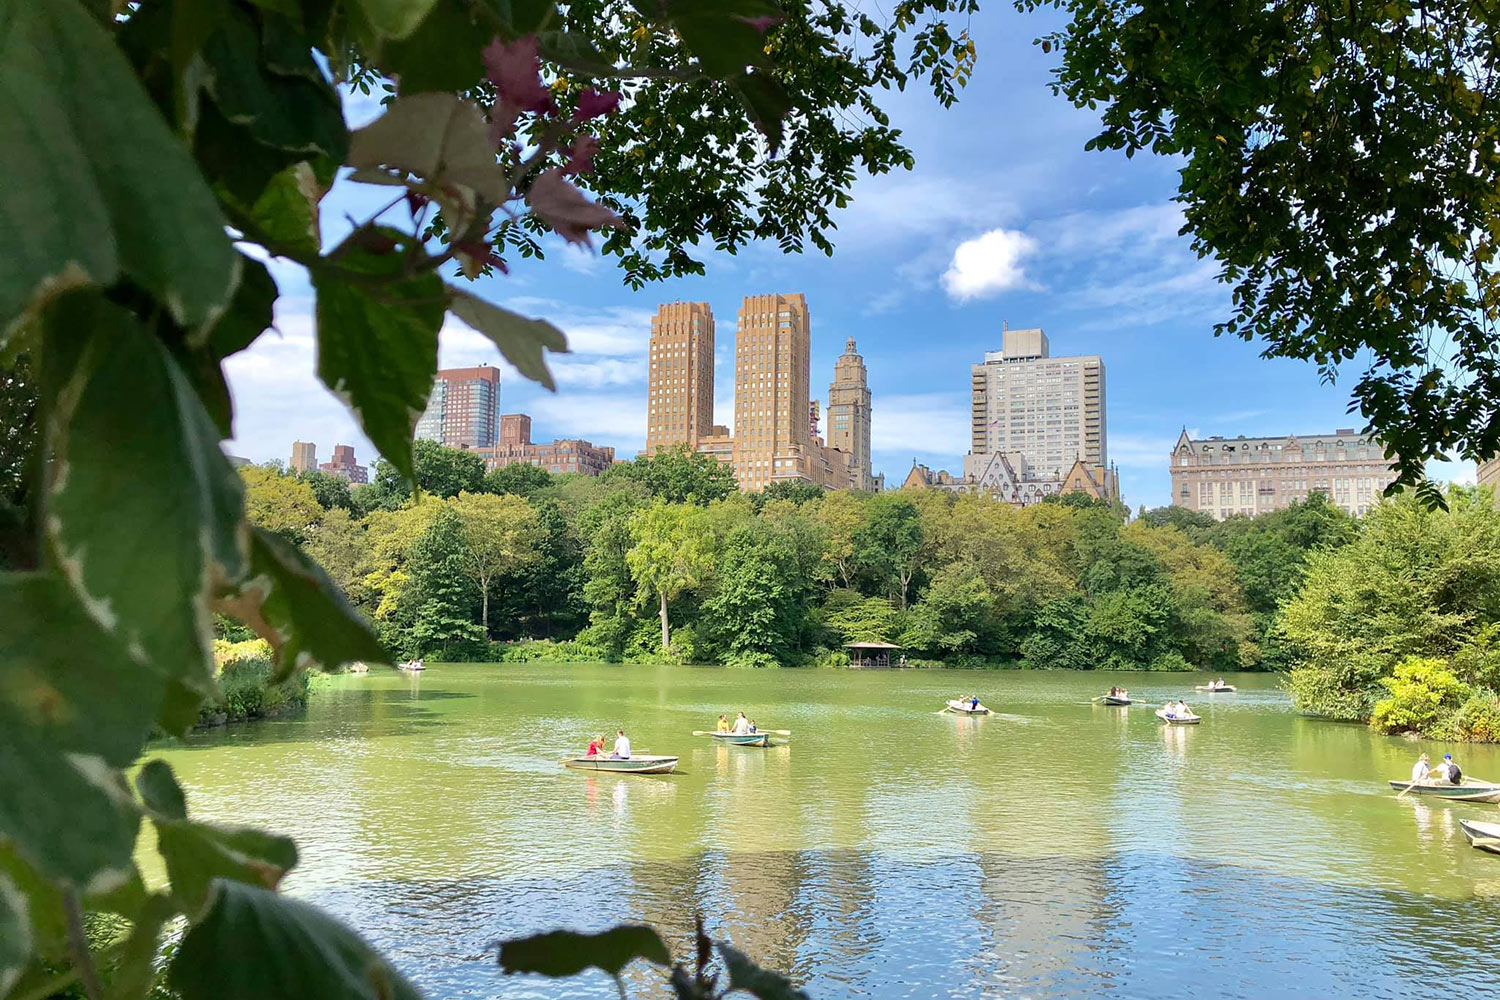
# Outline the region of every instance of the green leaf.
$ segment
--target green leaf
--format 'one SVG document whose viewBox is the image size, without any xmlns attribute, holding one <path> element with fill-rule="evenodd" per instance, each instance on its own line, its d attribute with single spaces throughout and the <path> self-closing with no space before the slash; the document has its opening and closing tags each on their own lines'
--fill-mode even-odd
<svg viewBox="0 0 1500 1000">
<path fill-rule="evenodd" d="M 351 10 L 361 15 L 365 23 L 378 35 L 387 39 L 403 39 L 412 34 L 422 23 L 438 0 L 351 0 Z"/>
<path fill-rule="evenodd" d="M 555 978 L 575 975 L 589 968 L 598 968 L 613 976 L 618 976 L 623 968 L 637 957 L 664 966 L 671 964 L 670 954 L 656 931 L 645 925 L 621 925 L 596 934 L 558 931 L 502 942 L 499 954 L 499 964 L 506 973 L 533 973 Z"/>
<path fill-rule="evenodd" d="M 426 91 L 462 91 L 473 87 L 484 75 L 482 51 L 493 36 L 493 31 L 477 27 L 465 0 L 437 0 L 430 14 L 417 30 L 404 40 L 388 42 L 381 50 L 378 61 L 383 71 L 398 78 L 401 94 L 409 94 Z"/>
<path fill-rule="evenodd" d="M 204 57 L 209 70 L 206 87 L 227 121 L 246 128 L 257 141 L 275 148 L 307 154 L 320 154 L 341 161 L 348 150 L 348 133 L 336 91 L 323 80 L 300 75 L 266 72 L 262 66 L 260 37 L 249 13 L 235 8 L 204 46 Z"/>
<path fill-rule="evenodd" d="M 31 943 L 30 923 L 26 899 L 16 885 L 4 874 L 0 872 L 0 996 L 5 995 L 16 982 L 30 961 Z"/>
<path fill-rule="evenodd" d="M 164 760 L 154 759 L 145 764 L 136 778 L 136 786 L 146 808 L 157 816 L 172 820 L 186 820 L 187 810 L 185 795 L 176 780 L 170 766 Z"/>
<path fill-rule="evenodd" d="M 252 573 L 234 610 L 246 605 L 259 623 L 253 622 L 275 649 L 278 665 L 275 680 L 279 681 L 299 669 L 331 670 L 345 663 L 360 661 L 385 664 L 391 659 L 369 627 L 320 567 L 297 547 L 276 534 L 255 527 L 252 537 Z"/>
<path fill-rule="evenodd" d="M 747 22 L 744 18 L 785 17 L 785 12 L 766 0 L 666 0 L 665 15 L 688 48 L 700 60 L 705 72 L 723 79 L 742 73 L 747 66 L 768 64 L 764 34 Z"/>
<path fill-rule="evenodd" d="M 7 247 L 5 266 L 0 269 L 0 331 L 9 326 L 29 304 L 64 289 L 86 284 L 111 285 L 123 274 L 153 294 L 182 326 L 197 326 L 226 305 L 233 289 L 236 256 L 223 228 L 224 221 L 207 185 L 105 30 L 74 0 L 0 0 L 0 213 L 0 245 Z"/>
<path fill-rule="evenodd" d="M 194 134 L 194 155 L 206 174 L 214 179 L 215 190 L 230 196 L 231 202 L 244 206 L 254 205 L 274 177 L 289 167 L 306 159 L 305 154 L 270 147 L 256 141 L 248 130 L 230 123 L 212 102 L 203 102 L 199 113 L 198 126 Z"/>
<path fill-rule="evenodd" d="M 218 881 L 208 913 L 187 932 L 169 969 L 168 984 L 186 1000 L 302 1000 L 419 1000 L 420 993 L 352 930 L 310 905 L 265 890 L 233 882 Z M 226 955 L 236 956 L 233 962 L 224 961 Z"/>
<path fill-rule="evenodd" d="M 783 137 L 783 121 L 790 109 L 791 101 L 784 87 L 767 72 L 745 74 L 729 82 L 729 86 L 746 109 L 751 119 L 767 138 L 768 145 L 773 152 L 780 147 Z"/>
<path fill-rule="evenodd" d="M 122 644 L 131 659 L 207 692 L 212 686 L 208 606 L 213 579 L 238 580 L 246 570 L 241 482 L 219 448 L 217 431 L 186 376 L 158 339 L 148 334 L 130 314 L 96 295 L 72 294 L 55 302 L 46 315 L 49 349 L 44 366 L 44 389 L 57 403 L 49 414 L 45 432 L 51 456 L 46 536 L 58 565 L 91 617 Z"/>
<path fill-rule="evenodd" d="M 356 274 L 345 277 L 338 268 L 320 268 L 312 273 L 317 296 L 318 373 L 323 382 L 350 407 L 367 436 L 384 457 L 408 480 L 413 476 L 411 446 L 416 422 L 424 409 L 436 375 L 438 338 L 447 299 L 441 279 L 431 272 L 414 278 L 402 278 L 404 254 L 396 252 L 382 254 L 367 250 L 339 251 L 338 264 Z M 352 278 L 387 278 L 376 288 Z M 404 234 L 391 232 L 392 239 L 405 239 Z"/>
<path fill-rule="evenodd" d="M 206 345 L 213 357 L 222 360 L 246 348 L 273 324 L 274 303 L 278 295 L 278 289 L 267 268 L 259 261 L 243 256 L 240 282 L 229 309 L 210 327 L 203 328 L 187 339 L 192 347 Z"/>
<path fill-rule="evenodd" d="M 495 17 L 508 26 L 513 37 L 541 32 L 546 26 L 558 24 L 561 20 L 554 0 L 480 0 L 481 5 L 491 11 Z"/>
<path fill-rule="evenodd" d="M 0 877 L 8 881 L 25 901 L 26 925 L 33 953 L 44 961 L 61 959 L 67 948 L 67 919 L 63 908 L 61 895 L 55 886 L 24 860 L 10 847 L 0 844 Z"/>
<path fill-rule="evenodd" d="M 566 337 L 555 326 L 544 320 L 527 318 L 486 301 L 466 291 L 449 286 L 450 309 L 460 320 L 495 343 L 505 357 L 524 376 L 555 392 L 555 384 L 546 364 L 543 352 L 567 353 Z"/>
<path fill-rule="evenodd" d="M 762 968 L 743 953 L 724 942 L 716 942 L 715 945 L 729 974 L 729 990 L 745 990 L 761 1000 L 809 1000 L 808 994 L 798 988 L 784 975 Z"/>
<path fill-rule="evenodd" d="M 155 980 L 157 958 L 162 928 L 178 912 L 170 897 L 158 894 L 149 896 L 141 909 L 133 915 L 130 933 L 115 951 L 109 986 L 110 1000 L 137 1000 L 146 996 Z"/>
<path fill-rule="evenodd" d="M 474 105 L 452 93 L 421 93 L 398 97 L 381 117 L 353 134 L 347 162 L 351 167 L 368 169 L 389 168 L 419 177 L 434 186 L 452 182 L 472 189 L 492 206 L 502 204 L 511 194 L 506 171 L 498 165 L 484 118 Z"/>
<path fill-rule="evenodd" d="M 188 732 L 197 722 L 205 699 L 204 693 L 200 690 L 189 686 L 178 680 L 168 680 L 162 706 L 158 714 L 157 721 L 163 730 L 172 735 L 181 736 Z"/>
<path fill-rule="evenodd" d="M 250 219 L 273 245 L 309 259 L 318 256 L 321 246 L 318 206 L 327 189 L 319 183 L 310 162 L 301 161 L 275 174 L 248 213 Z"/>
</svg>

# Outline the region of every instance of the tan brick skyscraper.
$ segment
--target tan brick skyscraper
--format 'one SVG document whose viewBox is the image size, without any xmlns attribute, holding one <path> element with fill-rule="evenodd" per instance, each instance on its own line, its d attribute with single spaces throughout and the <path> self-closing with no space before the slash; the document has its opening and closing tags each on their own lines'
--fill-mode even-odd
<svg viewBox="0 0 1500 1000">
<path fill-rule="evenodd" d="M 650 346 L 648 386 L 648 423 L 645 453 L 650 455 L 685 443 L 695 451 L 701 439 L 711 436 L 713 430 L 715 333 L 712 311 L 706 302 L 674 302 L 660 305 L 652 324 Z"/>
<path fill-rule="evenodd" d="M 733 464 L 741 489 L 754 492 L 777 480 L 802 478 L 817 481 L 811 462 L 810 398 L 810 318 L 803 294 L 745 296 L 739 313 L 736 340 L 735 423 L 733 434 Z"/>
</svg>

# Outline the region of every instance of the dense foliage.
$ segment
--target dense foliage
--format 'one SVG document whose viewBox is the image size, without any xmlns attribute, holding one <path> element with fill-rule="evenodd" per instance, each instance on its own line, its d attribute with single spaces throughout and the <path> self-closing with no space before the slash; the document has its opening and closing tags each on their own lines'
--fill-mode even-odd
<svg viewBox="0 0 1500 1000">
<path fill-rule="evenodd" d="M 1417 731 L 1454 739 L 1491 739 L 1500 729 L 1500 528 L 1500 513 L 1489 490 L 1451 488 L 1446 511 L 1430 509 L 1408 494 L 1376 506 L 1361 523 L 1358 536 L 1345 547 L 1315 553 L 1308 562 L 1304 587 L 1286 604 L 1282 628 L 1298 659 L 1289 683 L 1297 707 L 1318 715 L 1352 721 L 1371 721 L 1385 731 Z"/>
<path fill-rule="evenodd" d="M 1354 522 L 1319 496 L 1278 514 L 1221 523 L 1169 508 L 1125 524 L 1123 511 L 1079 495 L 1025 509 L 933 491 L 868 494 L 775 488 L 746 497 L 717 462 L 680 450 L 622 464 L 598 479 L 530 471 L 516 494 L 484 492 L 499 476 L 480 477 L 480 493 L 424 497 L 359 518 L 334 505 L 293 526 L 281 514 L 307 486 L 273 469 L 243 469 L 251 512 L 266 511 L 268 530 L 305 536 L 305 547 L 401 655 L 465 659 L 596 658 L 782 665 L 839 664 L 847 641 L 897 642 L 918 663 L 1133 669 L 1241 669 L 1285 662 L 1273 624 L 1279 604 L 1295 592 L 1307 554 L 1351 538 Z M 437 467 L 447 462 L 435 446 L 423 450 Z M 567 643 L 538 648 L 536 638 Z"/>
<path fill-rule="evenodd" d="M 1471 460 L 1500 453 L 1500 423 L 1492 418 L 1500 384 L 1496 323 L 1500 314 L 1500 44 L 1500 15 L 1494 5 L 1460 0 L 1362 0 L 1333 4 L 1312 0 L 1223 0 L 1206 4 L 1169 0 L 1017 0 L 1019 8 L 1059 7 L 1068 19 L 1040 43 L 1061 53 L 1055 88 L 1076 104 L 1101 111 L 1103 128 L 1090 147 L 1166 155 L 1181 161 L 1179 197 L 1195 250 L 1218 261 L 1221 280 L 1233 286 L 1233 311 L 1216 332 L 1263 341 L 1267 355 L 1312 360 L 1330 381 L 1347 365 L 1365 365 L 1353 402 L 1393 453 L 1404 483 L 1421 481 L 1425 460 L 1455 454 Z"/>
<path fill-rule="evenodd" d="M 547 570 L 529 550 L 564 535 L 557 514 L 488 503 L 461 461 L 417 467 L 411 439 L 436 374 L 438 335 L 448 313 L 490 339 L 522 374 L 551 388 L 545 354 L 566 348 L 553 325 L 512 312 L 456 284 L 540 255 L 546 233 L 585 247 L 603 230 L 630 283 L 701 268 L 686 249 L 700 242 L 732 250 L 755 237 L 829 249 L 830 210 L 846 203 L 856 174 L 911 163 L 876 101 L 879 90 L 920 77 L 945 104 L 969 75 L 975 47 L 944 18 L 973 8 L 969 0 L 901 0 L 882 23 L 843 4 L 725 0 L 554 3 L 550 0 L 0 0 L 0 372 L 0 997 L 41 997 L 76 984 L 90 1000 L 141 998 L 149 988 L 164 927 L 182 921 L 165 978 L 184 1000 L 308 997 L 408 1000 L 418 991 L 351 929 L 274 891 L 298 854 L 286 837 L 195 821 L 168 766 L 149 760 L 126 782 L 153 726 L 180 734 L 231 687 L 212 658 L 211 623 L 238 622 L 269 642 L 272 683 L 304 670 L 388 657 L 368 624 L 304 550 L 315 550 L 351 592 L 367 587 L 377 622 L 404 622 L 417 644 L 484 643 L 485 600 L 502 576 Z M 222 364 L 269 328 L 280 293 L 264 260 L 305 268 L 315 299 L 317 372 L 389 464 L 371 492 L 254 469 L 238 476 L 221 450 L 235 418 Z M 770 999 L 793 991 L 728 948 L 703 945 L 696 972 L 672 965 L 669 982 L 680 997 L 709 998 L 736 987 Z M 629 935 L 628 955 L 597 940 L 537 938 L 518 967 L 558 975 L 596 964 L 616 974 L 633 953 L 669 965 L 659 941 Z M 371 216 L 324 225 L 319 213 L 334 183 L 383 187 L 391 200 Z M 348 89 L 389 96 L 375 120 L 351 134 L 341 104 Z M 134 865 L 138 841 L 155 845 L 168 881 L 148 889 Z M 102 945 L 84 933 L 90 911 L 123 917 L 129 932 Z M 364 537 L 374 534 L 387 563 L 357 579 Z M 402 505 L 423 478 L 444 483 L 434 500 Z"/>
</svg>

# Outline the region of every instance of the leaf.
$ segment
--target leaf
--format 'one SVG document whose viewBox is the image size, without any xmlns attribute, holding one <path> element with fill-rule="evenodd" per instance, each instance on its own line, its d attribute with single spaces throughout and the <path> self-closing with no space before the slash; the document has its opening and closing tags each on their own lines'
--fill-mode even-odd
<svg viewBox="0 0 1500 1000">
<path fill-rule="evenodd" d="M 238 580 L 246 570 L 241 482 L 218 447 L 218 432 L 175 359 L 128 313 L 94 294 L 73 294 L 55 302 L 46 315 L 49 349 L 44 366 L 44 391 L 56 401 L 45 428 L 51 456 L 46 536 L 59 568 L 92 618 L 123 646 L 130 659 L 206 692 L 212 688 L 208 608 L 211 579 Z"/>
<path fill-rule="evenodd" d="M 0 245 L 7 247 L 5 266 L 0 268 L 0 331 L 10 326 L 25 307 L 68 288 L 86 284 L 111 285 L 123 274 L 156 296 L 182 326 L 197 326 L 226 305 L 233 289 L 236 257 L 223 229 L 224 221 L 208 187 L 110 37 L 76 0 L 0 0 L 0 213 Z"/>
<path fill-rule="evenodd" d="M 402 39 L 408 37 L 420 26 L 438 0 L 351 0 L 350 8 L 362 16 L 364 21 L 378 36 L 389 39 Z"/>
<path fill-rule="evenodd" d="M 213 177 L 216 192 L 230 196 L 231 202 L 246 206 L 254 204 L 274 177 L 287 168 L 306 159 L 303 153 L 272 148 L 256 141 L 248 130 L 230 123 L 212 102 L 203 102 L 199 114 L 198 126 L 194 135 L 194 155 L 208 176 Z"/>
<path fill-rule="evenodd" d="M 177 914 L 177 910 L 170 897 L 160 894 L 148 896 L 144 906 L 132 916 L 130 934 L 115 951 L 109 991 L 111 1000 L 137 1000 L 146 996 L 156 977 L 156 961 L 162 929 L 166 922 Z"/>
<path fill-rule="evenodd" d="M 790 98 L 783 86 L 767 72 L 748 73 L 731 81 L 729 85 L 748 112 L 752 120 L 766 137 L 770 149 L 773 153 L 780 147 L 783 136 L 782 123 L 791 106 Z"/>
<path fill-rule="evenodd" d="M 421 93 L 398 97 L 381 117 L 353 134 L 347 162 L 352 168 L 391 168 L 419 177 L 434 186 L 449 182 L 468 186 L 492 205 L 502 205 L 511 195 L 506 173 L 498 164 L 485 120 L 474 105 L 450 93 Z"/>
<path fill-rule="evenodd" d="M 575 975 L 589 968 L 597 968 L 617 977 L 623 968 L 637 957 L 664 966 L 671 964 L 670 954 L 656 931 L 645 925 L 620 925 L 606 931 L 590 934 L 561 930 L 503 942 L 499 954 L 499 964 L 506 973 L 533 973 L 555 978 Z"/>
<path fill-rule="evenodd" d="M 254 527 L 251 544 L 252 558 L 251 576 L 242 589 L 240 598 L 229 603 L 232 611 L 271 643 L 279 664 L 274 681 L 279 682 L 300 668 L 330 670 L 348 662 L 390 663 L 390 658 L 367 624 L 317 564 L 294 545 L 272 532 Z"/>
<path fill-rule="evenodd" d="M 226 121 L 245 128 L 257 141 L 273 148 L 307 154 L 320 154 L 341 162 L 347 151 L 349 138 L 337 92 L 326 81 L 299 74 L 269 73 L 263 68 L 260 36 L 248 11 L 232 9 L 202 50 L 208 70 L 205 86 Z"/>
<path fill-rule="evenodd" d="M 545 362 L 544 351 L 565 354 L 568 350 L 565 335 L 548 321 L 526 317 L 488 302 L 466 291 L 449 286 L 449 307 L 455 316 L 476 331 L 492 340 L 505 357 L 523 375 L 555 392 L 555 384 Z"/>
<path fill-rule="evenodd" d="M 194 347 L 206 345 L 212 356 L 221 360 L 245 349 L 273 324 L 274 303 L 278 295 L 277 287 L 264 263 L 242 256 L 241 279 L 229 309 L 211 326 L 197 331 L 188 338 L 189 345 Z"/>
<path fill-rule="evenodd" d="M 323 382 L 347 403 L 374 446 L 407 479 L 413 476 L 411 448 L 415 425 L 422 412 L 436 375 L 438 336 L 448 300 L 441 279 L 431 272 L 414 278 L 402 278 L 403 254 L 355 250 L 339 255 L 340 266 L 356 273 L 348 278 L 332 267 L 313 272 L 317 301 L 318 373 Z M 350 279 L 358 276 L 389 278 L 377 288 Z M 392 233 L 392 239 L 405 239 L 404 234 Z"/>
<path fill-rule="evenodd" d="M 277 173 L 266 186 L 248 213 L 250 218 L 269 241 L 274 251 L 290 251 L 291 255 L 301 255 L 305 259 L 316 257 L 321 248 L 318 207 L 326 189 L 319 184 L 310 162 L 301 161 Z"/>
<path fill-rule="evenodd" d="M 165 861 L 173 892 L 190 916 L 203 912 L 210 900 L 210 887 L 213 879 L 225 879 L 274 890 L 287 872 L 297 864 L 298 854 L 292 839 L 250 828 L 230 828 L 189 821 L 155 820 L 158 850 Z"/>
<path fill-rule="evenodd" d="M 157 816 L 174 820 L 184 820 L 187 816 L 186 799 L 172 772 L 170 765 L 159 759 L 153 759 L 145 764 L 136 778 L 136 786 L 146 808 Z"/>
<path fill-rule="evenodd" d="M 786 13 L 767 0 L 666 0 L 664 13 L 689 50 L 698 58 L 707 73 L 722 79 L 742 73 L 747 66 L 768 64 L 764 33 L 749 21 L 759 18 L 783 19 Z"/>
<path fill-rule="evenodd" d="M 0 996 L 6 995 L 30 962 L 31 942 L 30 923 L 26 901 L 19 889 L 4 873 L 0 871 Z"/>
<path fill-rule="evenodd" d="M 378 61 L 382 70 L 398 79 L 401 94 L 411 94 L 427 91 L 465 91 L 485 76 L 481 52 L 494 33 L 492 29 L 484 30 L 477 26 L 464 0 L 436 0 L 435 6 L 417 30 L 404 40 L 387 42 L 380 50 Z"/>
<path fill-rule="evenodd" d="M 265 890 L 233 882 L 218 881 L 207 914 L 186 933 L 168 972 L 168 984 L 186 1000 L 301 1000 L 419 1000 L 420 993 L 354 932 L 314 907 Z M 225 955 L 234 955 L 235 961 L 225 962 Z"/>
<path fill-rule="evenodd" d="M 480 0 L 480 4 L 508 27 L 514 36 L 519 36 L 539 33 L 546 25 L 555 25 L 561 21 L 554 0 Z"/>
<path fill-rule="evenodd" d="M 716 947 L 729 975 L 729 990 L 745 990 L 761 1000 L 809 1000 L 808 994 L 798 988 L 784 975 L 762 968 L 743 953 L 724 942 L 716 942 Z"/>
</svg>

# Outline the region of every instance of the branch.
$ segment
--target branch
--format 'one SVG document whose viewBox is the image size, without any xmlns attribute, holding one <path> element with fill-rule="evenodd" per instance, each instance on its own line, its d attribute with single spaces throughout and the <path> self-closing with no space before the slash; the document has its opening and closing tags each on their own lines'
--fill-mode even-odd
<svg viewBox="0 0 1500 1000">
<path fill-rule="evenodd" d="M 62 899 L 66 919 L 68 940 L 70 953 L 89 1000 L 103 1000 L 104 992 L 97 970 L 93 964 L 82 922 L 82 913 L 76 889 L 69 888 L 62 891 Z"/>
</svg>

